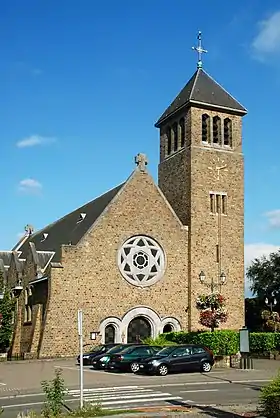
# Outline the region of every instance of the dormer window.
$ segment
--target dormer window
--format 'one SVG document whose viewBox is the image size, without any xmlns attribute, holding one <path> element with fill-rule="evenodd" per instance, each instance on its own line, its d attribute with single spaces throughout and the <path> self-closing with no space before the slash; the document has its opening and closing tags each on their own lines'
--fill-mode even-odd
<svg viewBox="0 0 280 418">
<path fill-rule="evenodd" d="M 80 213 L 77 223 L 78 223 L 82 222 L 85 218 L 86 217 L 86 213 Z"/>
<path fill-rule="evenodd" d="M 49 234 L 47 233 L 43 233 L 42 236 L 42 238 L 40 242 L 44 242 L 47 238 Z"/>
</svg>

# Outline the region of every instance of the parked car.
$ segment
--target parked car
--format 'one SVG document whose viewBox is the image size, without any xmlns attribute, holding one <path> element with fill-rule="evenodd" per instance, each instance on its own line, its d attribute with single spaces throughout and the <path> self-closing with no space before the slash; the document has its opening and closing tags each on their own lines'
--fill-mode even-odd
<svg viewBox="0 0 280 418">
<path fill-rule="evenodd" d="M 153 356 L 149 358 L 144 359 L 139 362 L 139 369 L 135 368 L 136 372 L 138 371 L 149 374 L 157 374 L 164 376 L 171 372 L 179 372 L 195 370 L 203 372 L 210 372 L 214 363 L 214 356 L 211 350 L 206 347 L 199 345 L 179 345 L 175 346 L 169 346 L 164 348 Z"/>
<path fill-rule="evenodd" d="M 139 346 L 139 344 L 135 344 L 130 343 L 132 344 L 120 344 L 108 350 L 106 353 L 98 355 L 92 358 L 92 363 L 91 363 L 94 369 L 105 369 L 107 365 L 110 360 L 111 356 L 117 353 L 118 353 L 126 348 L 135 346 Z"/>
<path fill-rule="evenodd" d="M 101 354 L 105 354 L 108 350 L 119 345 L 120 344 L 112 343 L 107 343 L 109 344 L 98 345 L 94 346 L 88 351 L 83 354 L 83 364 L 86 365 L 91 365 L 92 361 L 93 358 Z M 80 364 L 80 355 L 78 355 L 77 359 L 77 363 Z"/>
<path fill-rule="evenodd" d="M 111 369 L 115 369 L 121 371 L 131 371 L 135 373 L 139 370 L 139 362 L 143 359 L 154 356 L 157 352 L 161 350 L 162 347 L 145 345 L 135 346 L 127 348 L 121 351 L 110 356 L 109 362 L 107 364 L 107 368 Z"/>
</svg>

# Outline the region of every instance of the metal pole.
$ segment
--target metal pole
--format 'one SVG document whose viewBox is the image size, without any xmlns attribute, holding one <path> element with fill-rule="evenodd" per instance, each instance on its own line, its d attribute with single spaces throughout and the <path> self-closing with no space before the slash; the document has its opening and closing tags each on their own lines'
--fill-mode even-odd
<svg viewBox="0 0 280 418">
<path fill-rule="evenodd" d="M 78 332 L 79 336 L 80 354 L 80 377 L 79 381 L 80 385 L 80 409 L 83 409 L 83 403 L 84 405 L 83 398 L 83 388 L 84 384 L 83 379 L 83 314 L 82 310 L 78 310 Z"/>
</svg>

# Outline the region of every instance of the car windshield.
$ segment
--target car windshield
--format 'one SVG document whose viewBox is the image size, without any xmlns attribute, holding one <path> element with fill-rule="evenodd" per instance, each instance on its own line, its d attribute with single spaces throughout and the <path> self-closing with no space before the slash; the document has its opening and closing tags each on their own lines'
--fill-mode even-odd
<svg viewBox="0 0 280 418">
<path fill-rule="evenodd" d="M 166 347 L 162 349 L 155 354 L 158 356 L 167 356 L 173 351 L 175 347 L 171 346 L 173 347 Z"/>
<path fill-rule="evenodd" d="M 130 354 L 136 347 L 134 346 L 132 347 L 127 347 L 121 350 L 119 350 L 119 352 L 127 354 Z"/>
<path fill-rule="evenodd" d="M 103 347 L 102 345 L 99 345 L 91 347 L 92 348 L 88 351 L 93 352 L 101 351 Z"/>
<path fill-rule="evenodd" d="M 115 346 L 109 349 L 106 354 L 118 352 L 126 348 L 128 346 L 124 345 L 117 345 L 119 346 Z"/>
</svg>

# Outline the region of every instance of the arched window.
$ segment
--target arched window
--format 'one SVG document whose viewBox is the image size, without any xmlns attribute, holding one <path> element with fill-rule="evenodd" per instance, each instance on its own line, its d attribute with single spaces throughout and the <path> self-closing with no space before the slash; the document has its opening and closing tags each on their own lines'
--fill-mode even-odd
<svg viewBox="0 0 280 418">
<path fill-rule="evenodd" d="M 178 149 L 178 127 L 177 123 L 174 123 L 172 127 L 173 146 L 173 150 L 175 153 Z"/>
<path fill-rule="evenodd" d="M 172 324 L 167 323 L 164 327 L 163 329 L 163 333 L 168 333 L 173 331 L 173 327 Z"/>
<path fill-rule="evenodd" d="M 221 120 L 219 116 L 215 116 L 213 119 L 213 143 L 216 144 L 220 144 L 221 146 Z"/>
<path fill-rule="evenodd" d="M 224 145 L 227 146 L 232 146 L 232 121 L 228 118 L 227 117 L 224 121 Z"/>
<path fill-rule="evenodd" d="M 179 137 L 180 145 L 181 148 L 184 147 L 185 143 L 185 122 L 184 118 L 181 118 L 179 122 L 179 127 L 180 133 Z"/>
<path fill-rule="evenodd" d="M 168 127 L 166 132 L 167 140 L 167 150 L 166 154 L 167 156 L 171 154 L 171 129 L 172 128 Z"/>
<path fill-rule="evenodd" d="M 210 118 L 207 114 L 203 114 L 202 117 L 202 141 L 206 143 L 210 143 Z"/>
<path fill-rule="evenodd" d="M 106 326 L 105 331 L 105 344 L 110 343 L 115 343 L 115 329 L 114 325 L 110 324 Z"/>
<path fill-rule="evenodd" d="M 31 322 L 32 320 L 32 310 L 30 298 L 32 296 L 32 292 L 30 288 L 26 288 L 25 291 L 25 309 L 24 322 Z"/>
</svg>

